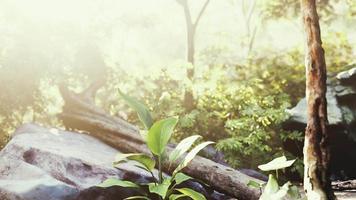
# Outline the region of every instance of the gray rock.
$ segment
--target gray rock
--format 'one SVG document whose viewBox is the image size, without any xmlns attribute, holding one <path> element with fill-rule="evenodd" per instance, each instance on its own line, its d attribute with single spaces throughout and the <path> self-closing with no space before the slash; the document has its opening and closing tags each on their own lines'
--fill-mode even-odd
<svg viewBox="0 0 356 200">
<path fill-rule="evenodd" d="M 342 84 L 347 85 L 351 85 L 356 86 L 356 81 L 355 83 L 356 79 L 356 64 L 351 65 L 354 66 L 354 67 L 347 71 L 340 72 L 336 77 Z M 351 66 L 346 66 L 349 67 Z"/>
<path fill-rule="evenodd" d="M 336 92 L 336 96 L 337 98 L 342 100 L 343 99 L 355 98 L 356 96 L 356 89 L 352 87 L 348 86 L 344 86 L 338 85 L 335 87 Z"/>
<path fill-rule="evenodd" d="M 327 82 L 328 88 L 327 96 L 328 106 L 328 115 L 329 123 L 328 130 L 330 134 L 331 166 L 331 170 L 335 179 L 342 179 L 346 177 L 351 178 L 356 178 L 356 173 L 354 169 L 356 168 L 356 66 L 353 65 L 354 68 L 340 73 L 335 77 L 328 77 L 329 81 Z M 295 107 L 289 110 L 291 117 L 284 125 L 285 128 L 289 130 L 298 130 L 304 133 L 307 121 L 306 116 L 306 101 L 304 97 Z M 284 146 L 289 151 L 295 155 L 302 157 L 302 143 L 293 146 L 293 143 L 289 143 Z M 347 66 L 348 68 L 353 66 Z"/>
<path fill-rule="evenodd" d="M 0 199 L 9 199 L 7 200 L 16 199 L 48 199 L 52 200 L 59 199 L 70 199 L 78 193 L 78 190 L 74 187 L 70 185 L 63 182 L 57 180 L 46 173 L 40 169 L 25 162 L 21 162 L 16 158 L 6 156 L 0 159 L 1 176 L 0 185 Z M 50 196 L 47 194 L 51 194 Z"/>
<path fill-rule="evenodd" d="M 28 124 L 19 128 L 13 135 L 12 139 L 0 153 L 0 200 L 115 200 L 127 198 L 127 197 L 140 195 L 142 191 L 120 187 L 100 188 L 95 186 L 107 178 L 114 177 L 120 179 L 129 180 L 138 183 L 145 183 L 153 181 L 149 173 L 137 167 L 131 162 L 119 165 L 118 169 L 112 166 L 112 162 L 118 151 L 96 139 L 84 134 L 64 131 L 56 129 L 49 129 L 32 124 Z M 211 188 L 194 181 L 190 181 L 188 186 L 203 194 L 211 200 L 228 199 L 228 197 L 215 191 Z M 150 199 L 156 199 L 154 196 Z M 157 174 L 157 170 L 153 173 Z"/>
<path fill-rule="evenodd" d="M 327 101 L 328 116 L 329 124 L 332 125 L 337 125 L 342 123 L 343 122 L 343 118 L 341 110 L 339 106 L 336 98 L 334 89 L 330 87 L 328 87 L 327 94 L 326 93 Z M 307 122 L 307 105 L 306 100 L 304 97 L 295 107 L 287 111 L 289 112 L 291 116 L 290 121 L 291 121 L 302 124 L 306 124 Z"/>
<path fill-rule="evenodd" d="M 143 170 L 136 167 L 131 163 L 121 165 L 119 169 L 112 168 L 112 163 L 113 159 L 118 152 L 114 149 L 87 135 L 68 132 L 55 129 L 47 129 L 31 124 L 22 127 L 16 131 L 15 135 L 7 145 L 0 153 L 0 199 L 17 200 L 60 200 L 75 199 L 81 192 L 98 184 L 108 177 L 141 179 L 142 182 L 148 181 L 149 174 Z"/>
</svg>

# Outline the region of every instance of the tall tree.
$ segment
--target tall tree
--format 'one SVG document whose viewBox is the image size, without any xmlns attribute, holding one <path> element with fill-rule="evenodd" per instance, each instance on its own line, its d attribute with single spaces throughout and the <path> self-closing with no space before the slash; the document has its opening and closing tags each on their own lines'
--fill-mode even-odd
<svg viewBox="0 0 356 200">
<path fill-rule="evenodd" d="M 329 200 L 334 199 L 334 195 L 331 186 L 329 175 L 329 163 L 330 157 L 329 152 L 329 138 L 327 130 L 328 121 L 327 116 L 326 83 L 326 66 L 320 31 L 319 19 L 316 6 L 316 0 L 301 0 L 301 8 L 306 39 L 306 54 L 305 58 L 306 74 L 306 84 L 307 112 L 308 120 L 305 134 L 304 155 L 304 164 L 305 168 L 304 173 L 304 187 L 306 191 L 308 199 L 317 200 Z"/>
<path fill-rule="evenodd" d="M 184 12 L 186 24 L 187 38 L 187 60 L 192 66 L 187 69 L 187 76 L 190 81 L 194 80 L 193 79 L 195 70 L 194 71 L 195 57 L 195 36 L 196 30 L 201 18 L 207 7 L 210 1 L 211 0 L 206 0 L 197 17 L 193 22 L 188 2 L 188 0 L 176 0 L 182 7 Z M 193 109 L 194 105 L 194 99 L 192 91 L 191 87 L 190 89 L 189 87 L 185 93 L 184 102 L 184 104 L 187 110 L 189 110 Z"/>
<path fill-rule="evenodd" d="M 245 24 L 245 35 L 246 39 L 245 44 L 247 48 L 246 55 L 247 59 L 249 57 L 254 45 L 256 35 L 257 31 L 258 25 L 259 24 L 254 21 L 253 22 L 253 17 L 256 11 L 257 0 L 241 0 L 241 9 Z"/>
</svg>

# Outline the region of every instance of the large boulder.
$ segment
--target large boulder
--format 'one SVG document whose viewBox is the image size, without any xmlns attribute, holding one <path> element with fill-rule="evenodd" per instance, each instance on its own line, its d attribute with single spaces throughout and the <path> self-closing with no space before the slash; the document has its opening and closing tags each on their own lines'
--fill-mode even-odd
<svg viewBox="0 0 356 200">
<path fill-rule="evenodd" d="M 131 163 L 121 165 L 119 169 L 112 167 L 112 160 L 118 152 L 114 149 L 87 135 L 57 130 L 58 129 L 48 129 L 32 124 L 27 124 L 16 131 L 12 139 L 0 153 L 0 199 L 19 200 L 51 200 L 74 199 L 80 196 L 81 192 L 93 187 L 107 178 L 112 177 L 133 179 L 137 181 L 148 181 L 149 177 L 148 173 L 136 167 Z M 128 197 L 124 194 L 116 197 Z"/>
<path fill-rule="evenodd" d="M 347 67 L 352 69 L 340 73 L 335 77 L 328 77 L 327 88 L 327 95 L 328 106 L 327 104 L 329 124 L 328 129 L 331 136 L 331 168 L 334 179 L 339 179 L 356 178 L 356 152 L 356 65 Z M 287 130 L 298 130 L 304 132 L 307 120 L 306 117 L 306 101 L 304 97 L 295 107 L 289 110 L 291 117 L 284 125 Z M 302 156 L 302 143 L 299 143 L 299 147 L 296 147 L 294 142 L 287 142 L 285 148 L 298 156 Z"/>
<path fill-rule="evenodd" d="M 327 100 L 328 120 L 330 125 L 338 125 L 343 123 L 343 120 L 342 111 L 338 104 L 336 96 L 337 93 L 335 91 L 333 87 L 328 87 L 326 96 Z M 303 99 L 299 101 L 295 107 L 287 111 L 289 112 L 291 116 L 290 120 L 296 123 L 306 124 L 307 120 L 307 112 L 306 114 L 307 107 L 306 98 L 303 98 Z"/>
<path fill-rule="evenodd" d="M 137 190 L 117 187 L 104 189 L 94 186 L 108 178 L 113 177 L 142 183 L 151 181 L 150 174 L 131 163 L 122 164 L 118 168 L 114 168 L 112 164 L 113 159 L 118 151 L 103 143 L 96 139 L 84 134 L 44 128 L 33 124 L 27 124 L 18 129 L 14 134 L 12 139 L 0 153 L 0 199 L 3 200 L 109 200 L 116 200 L 139 194 Z M 222 195 L 212 190 L 210 199 L 214 199 L 227 198 Z M 206 192 L 202 186 L 192 181 L 191 185 L 201 190 L 200 192 Z"/>
</svg>

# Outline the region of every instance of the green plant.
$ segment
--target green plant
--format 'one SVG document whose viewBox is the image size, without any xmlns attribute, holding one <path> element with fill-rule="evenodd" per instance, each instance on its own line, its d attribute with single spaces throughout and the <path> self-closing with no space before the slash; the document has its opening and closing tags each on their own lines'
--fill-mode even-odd
<svg viewBox="0 0 356 200">
<path fill-rule="evenodd" d="M 106 180 L 98 186 L 103 187 L 119 186 L 123 187 L 134 188 L 148 187 L 149 194 L 145 194 L 142 196 L 137 196 L 126 198 L 129 199 L 148 199 L 153 194 L 158 195 L 160 199 L 166 199 L 173 200 L 185 197 L 189 197 L 194 200 L 205 200 L 206 198 L 201 194 L 189 188 L 177 188 L 178 185 L 193 178 L 191 178 L 180 171 L 187 166 L 199 152 L 201 150 L 208 145 L 212 144 L 214 142 L 204 142 L 191 149 L 192 145 L 202 136 L 194 135 L 186 138 L 181 141 L 171 153 L 167 156 L 166 147 L 174 131 L 174 129 L 178 121 L 178 117 L 170 117 L 153 123 L 152 117 L 147 107 L 133 98 L 119 91 L 121 96 L 137 113 L 147 132 L 142 135 L 152 155 L 141 154 L 143 153 L 118 154 L 116 157 L 114 162 L 114 166 L 126 161 L 135 161 L 136 166 L 149 172 L 154 180 L 152 183 L 139 184 L 128 181 L 111 178 Z M 162 168 L 163 163 L 168 164 L 169 168 L 176 165 L 171 177 L 164 176 Z M 157 165 L 158 171 L 158 175 L 154 175 L 154 170 Z"/>
<path fill-rule="evenodd" d="M 263 171 L 275 171 L 275 174 L 271 173 L 269 176 L 268 183 L 267 181 L 266 185 L 258 183 L 254 181 L 249 181 L 248 186 L 252 187 L 256 187 L 261 189 L 264 187 L 260 200 L 281 200 L 288 196 L 290 200 L 291 199 L 299 200 L 302 199 L 302 198 L 297 187 L 293 185 L 289 182 L 287 182 L 281 186 L 278 183 L 278 170 L 286 168 L 292 166 L 295 161 L 296 160 L 287 160 L 286 156 L 283 156 L 276 158 L 269 162 L 265 164 L 261 165 L 258 166 L 259 169 Z"/>
<path fill-rule="evenodd" d="M 236 86 L 222 87 L 222 92 L 218 91 L 215 95 L 222 95 L 215 98 L 206 98 L 207 102 L 206 105 L 214 106 L 214 113 L 222 113 L 217 115 L 224 123 L 224 130 L 226 134 L 225 138 L 221 138 L 218 143 L 217 148 L 224 152 L 225 157 L 232 166 L 237 167 L 242 167 L 253 168 L 257 167 L 258 163 L 266 162 L 266 155 L 273 156 L 281 151 L 282 143 L 280 137 L 280 133 L 285 132 L 281 127 L 281 123 L 288 118 L 288 114 L 284 110 L 289 107 L 288 96 L 284 94 L 264 94 L 258 86 L 264 86 L 257 80 L 251 80 L 249 84 L 241 84 Z M 203 96 L 202 100 L 206 100 Z"/>
<path fill-rule="evenodd" d="M 144 102 L 154 114 L 154 119 L 162 119 L 171 116 L 180 116 L 172 139 L 174 143 L 186 137 L 198 134 L 204 139 L 216 142 L 217 149 L 223 152 L 226 160 L 234 168 L 257 168 L 258 164 L 267 162 L 270 157 L 280 156 L 286 151 L 291 150 L 291 154 L 296 152 L 292 150 L 284 148 L 287 141 L 301 144 L 304 138 L 302 132 L 283 130 L 283 123 L 290 117 L 286 110 L 297 104 L 305 94 L 305 81 L 303 59 L 303 47 L 296 46 L 282 53 L 266 48 L 248 61 L 233 63 L 229 63 L 227 58 L 222 57 L 218 63 L 213 62 L 211 53 L 207 52 L 202 62 L 207 63 L 208 68 L 195 71 L 198 77 L 192 86 L 196 102 L 196 108 L 188 113 L 183 106 L 184 93 L 188 84 L 185 80 L 185 70 L 179 65 L 171 65 L 166 69 L 155 73 L 134 77 L 130 76 L 123 71 L 114 71 L 110 73 L 110 78 L 106 87 L 101 90 L 97 96 L 98 104 L 113 115 L 120 115 L 132 123 L 138 123 L 138 116 L 124 104 L 117 100 L 116 88 L 124 88 L 130 95 L 140 99 L 144 99 Z M 352 61 L 352 49 L 346 35 L 337 33 L 326 34 L 324 45 L 327 54 L 326 59 L 331 58 L 328 63 L 328 72 L 338 72 L 347 68 L 343 65 Z M 293 165 L 291 171 L 295 169 L 299 165 Z"/>
</svg>

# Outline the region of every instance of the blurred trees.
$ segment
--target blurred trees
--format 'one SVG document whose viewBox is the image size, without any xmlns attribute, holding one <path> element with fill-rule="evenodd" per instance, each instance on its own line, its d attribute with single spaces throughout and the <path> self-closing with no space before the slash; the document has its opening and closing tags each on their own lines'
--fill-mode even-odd
<svg viewBox="0 0 356 200">
<path fill-rule="evenodd" d="M 45 34 L 40 26 L 30 27 L 24 24 L 22 24 L 0 37 L 1 44 L 0 53 L 0 82 L 1 86 L 0 101 L 0 130 L 2 142 L 0 146 L 7 140 L 8 134 L 12 132 L 22 123 L 34 121 L 45 124 L 56 126 L 61 125 L 56 116 L 61 109 L 62 102 L 57 85 L 62 84 L 66 84 L 79 91 L 87 86 L 89 82 L 103 78 L 106 72 L 102 54 L 96 46 L 87 42 L 83 46 L 78 42 L 69 41 L 62 36 L 55 33 Z M 27 35 L 31 30 L 35 35 Z"/>
<path fill-rule="evenodd" d="M 168 11 L 157 9 L 157 4 L 122 4 L 109 1 L 98 3 L 94 1 L 92 10 L 88 15 L 78 16 L 79 20 L 70 18 L 64 24 L 41 23 L 37 21 L 20 23 L 10 16 L 0 19 L 2 28 L 14 24 L 13 28 L 0 36 L 0 82 L 2 86 L 0 96 L 0 118 L 1 134 L 4 135 L 25 121 L 34 121 L 50 125 L 60 124 L 55 115 L 61 111 L 62 102 L 57 89 L 57 84 L 68 84 L 71 90 L 80 91 L 87 87 L 90 82 L 106 80 L 105 85 L 97 92 L 96 103 L 113 115 L 117 115 L 134 123 L 138 120 L 131 110 L 119 99 L 117 92 L 118 88 L 146 103 L 154 113 L 156 119 L 176 115 L 180 117 L 176 139 L 187 135 L 196 134 L 203 135 L 206 139 L 218 141 L 217 147 L 226 154 L 228 162 L 236 167 L 254 167 L 258 164 L 268 161 L 271 156 L 283 154 L 282 144 L 285 139 L 301 140 L 301 133 L 284 131 L 280 125 L 289 116 L 284 110 L 297 103 L 304 94 L 305 74 L 301 32 L 288 30 L 299 17 L 288 9 L 297 9 L 298 3 L 287 1 L 236 0 L 230 1 L 189 1 L 190 11 L 199 14 L 209 2 L 209 8 L 200 21 L 198 32 L 193 18 L 187 25 L 182 19 L 181 7 L 177 6 L 175 1 L 162 1 Z M 335 73 L 344 69 L 345 65 L 354 62 L 354 53 L 353 44 L 349 33 L 335 25 L 337 17 L 321 22 L 326 26 L 323 40 L 329 72 Z M 193 65 L 194 82 L 187 80 L 187 70 L 185 61 L 180 60 L 186 49 L 185 42 L 194 42 L 194 36 L 187 37 L 185 30 L 181 31 L 178 27 L 195 25 L 192 32 L 196 36 L 195 46 L 189 48 L 195 50 L 195 56 L 189 56 Z M 193 99 L 194 107 L 187 111 L 185 104 L 186 91 L 199 98 Z M 320 5 L 326 9 L 332 8 L 332 12 L 340 16 L 334 5 L 335 0 L 329 0 Z M 348 22 L 339 21 L 345 27 L 354 23 L 350 18 Z M 299 36 L 290 40 L 285 39 L 289 34 Z M 351 6 L 345 14 L 352 17 Z M 283 20 L 292 25 L 281 25 Z M 150 8 L 155 12 L 143 13 Z M 325 11 L 325 17 L 330 16 Z"/>
<path fill-rule="evenodd" d="M 298 1 L 288 0 L 284 0 L 282 1 L 265 1 L 263 6 L 265 18 L 272 18 L 276 19 L 283 18 L 294 18 L 299 15 L 299 11 L 300 9 Z M 330 22 L 335 19 L 335 18 L 338 13 L 337 7 L 341 5 L 348 7 L 343 11 L 348 15 L 353 15 L 355 7 L 355 3 L 351 0 L 344 1 L 338 0 L 317 0 L 318 7 L 320 11 L 320 17 L 321 21 L 326 22 Z"/>
</svg>

